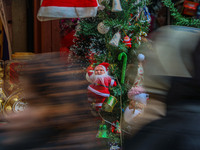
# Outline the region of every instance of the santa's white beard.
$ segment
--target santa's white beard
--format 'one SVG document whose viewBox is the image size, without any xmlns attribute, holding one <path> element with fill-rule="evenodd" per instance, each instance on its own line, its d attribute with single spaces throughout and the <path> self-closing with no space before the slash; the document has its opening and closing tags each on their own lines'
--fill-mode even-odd
<svg viewBox="0 0 200 150">
<path fill-rule="evenodd" d="M 99 83 L 99 80 L 103 86 L 104 85 L 104 81 L 106 78 L 110 78 L 110 76 L 106 73 L 107 74 L 99 75 L 92 74 L 90 78 L 93 84 L 94 83 Z"/>
</svg>

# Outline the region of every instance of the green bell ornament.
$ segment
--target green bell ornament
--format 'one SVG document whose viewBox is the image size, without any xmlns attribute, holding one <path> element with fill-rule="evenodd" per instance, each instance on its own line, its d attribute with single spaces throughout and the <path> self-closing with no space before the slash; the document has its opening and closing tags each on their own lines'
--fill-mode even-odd
<svg viewBox="0 0 200 150">
<path fill-rule="evenodd" d="M 116 98 L 115 97 L 110 95 L 105 101 L 103 105 L 103 110 L 107 112 L 112 112 L 112 111 L 114 107 L 117 103 L 118 102 Z"/>
<path fill-rule="evenodd" d="M 102 134 L 102 129 L 103 125 L 101 124 L 99 127 L 99 129 L 97 133 L 96 138 L 101 138 Z"/>
<path fill-rule="evenodd" d="M 104 124 L 102 124 L 99 126 L 99 130 L 97 134 L 96 138 L 109 138 L 108 130 L 106 125 Z"/>
<path fill-rule="evenodd" d="M 109 138 L 108 129 L 107 130 L 107 125 L 104 124 L 102 128 L 102 133 L 101 138 Z"/>
</svg>

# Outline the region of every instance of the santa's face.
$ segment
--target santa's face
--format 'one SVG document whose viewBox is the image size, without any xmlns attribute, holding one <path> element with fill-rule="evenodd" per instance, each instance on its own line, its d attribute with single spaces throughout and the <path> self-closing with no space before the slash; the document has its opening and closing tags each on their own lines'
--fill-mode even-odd
<svg viewBox="0 0 200 150">
<path fill-rule="evenodd" d="M 101 75 L 105 74 L 105 72 L 102 66 L 97 66 L 95 69 L 95 75 Z"/>
</svg>

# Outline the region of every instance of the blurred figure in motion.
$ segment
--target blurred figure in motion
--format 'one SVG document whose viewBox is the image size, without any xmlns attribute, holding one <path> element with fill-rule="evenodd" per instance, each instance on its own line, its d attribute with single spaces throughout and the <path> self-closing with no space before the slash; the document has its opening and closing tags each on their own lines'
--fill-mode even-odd
<svg viewBox="0 0 200 150">
<path fill-rule="evenodd" d="M 166 26 L 161 28 L 154 33 L 153 40 L 153 51 L 154 52 L 150 51 L 146 54 L 147 60 L 145 68 L 145 72 L 149 78 L 153 81 L 154 80 L 160 81 L 162 83 L 168 83 L 170 86 L 166 99 L 166 115 L 161 118 L 146 125 L 134 136 L 126 142 L 125 146 L 125 150 L 188 150 L 195 150 L 200 149 L 200 118 L 200 49 L 200 30 L 195 28 L 176 26 Z"/>
<path fill-rule="evenodd" d="M 64 60 L 57 54 L 52 53 L 48 54 L 36 55 L 34 59 L 27 63 L 22 80 L 25 95 L 28 105 L 24 112 L 9 115 L 6 119 L 8 123 L 1 128 L 0 141 L 0 150 L 13 150 L 15 149 L 22 150 L 34 149 L 46 150 L 92 150 L 97 149 L 95 142 L 96 131 L 92 116 L 90 114 L 87 102 L 87 82 L 85 79 L 85 72 L 82 68 L 83 62 L 74 59 L 73 61 Z"/>
</svg>

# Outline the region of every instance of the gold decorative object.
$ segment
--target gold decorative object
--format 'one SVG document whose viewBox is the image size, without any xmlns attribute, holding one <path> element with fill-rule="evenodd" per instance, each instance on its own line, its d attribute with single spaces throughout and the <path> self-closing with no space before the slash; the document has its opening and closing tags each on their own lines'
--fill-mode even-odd
<svg viewBox="0 0 200 150">
<path fill-rule="evenodd" d="M 12 107 L 11 106 L 7 106 L 6 109 L 7 113 L 9 110 L 9 113 L 12 109 Z"/>
<path fill-rule="evenodd" d="M 10 66 L 12 63 L 12 69 L 17 69 L 18 67 L 18 71 L 20 71 L 15 74 L 16 75 L 18 79 L 20 77 L 18 76 L 21 71 L 22 67 L 23 69 L 23 64 L 18 61 L 6 61 L 0 60 L 0 113 L 3 113 L 0 116 L 0 117 L 3 115 L 6 116 L 10 114 L 11 113 L 17 113 L 23 111 L 27 107 L 27 103 L 25 99 L 24 100 L 24 96 L 20 86 L 18 82 L 17 83 L 11 82 L 10 77 L 10 72 L 13 71 L 13 70 L 10 70 L 11 66 Z M 20 56 L 21 59 L 22 57 L 23 55 L 30 55 L 28 54 L 25 54 L 21 55 L 20 53 L 17 53 L 13 56 Z M 31 55 L 29 56 L 33 56 L 33 54 L 30 54 Z M 27 58 L 25 57 L 23 57 L 23 58 Z M 15 78 L 15 76 L 12 77 Z M 17 70 L 14 70 L 15 71 Z"/>
<path fill-rule="evenodd" d="M 109 96 L 105 101 L 103 105 L 103 110 L 107 112 L 112 112 L 112 111 L 114 107 L 118 101 L 117 100 L 114 96 Z"/>
<path fill-rule="evenodd" d="M 16 53 L 12 54 L 12 59 L 17 60 L 24 60 L 31 59 L 34 55 L 34 53 L 28 52 L 14 52 Z"/>
<path fill-rule="evenodd" d="M 25 111 L 23 110 L 27 107 L 27 103 L 23 97 L 22 91 L 18 91 L 16 92 L 15 92 L 9 96 L 3 106 L 3 115 L 9 115 L 10 112 L 14 112 L 15 113 Z"/>
<path fill-rule="evenodd" d="M 18 98 L 13 98 L 14 101 L 18 101 Z"/>
<path fill-rule="evenodd" d="M 0 98 L 0 103 L 1 105 L 4 101 L 4 99 L 2 98 Z"/>
<path fill-rule="evenodd" d="M 0 78 L 3 78 L 4 76 L 3 72 L 0 72 Z"/>
</svg>

